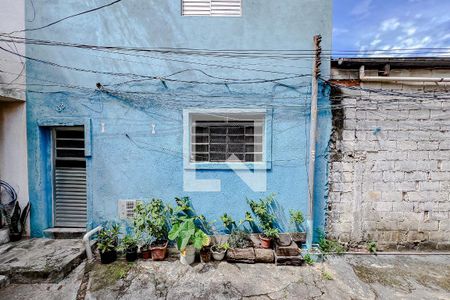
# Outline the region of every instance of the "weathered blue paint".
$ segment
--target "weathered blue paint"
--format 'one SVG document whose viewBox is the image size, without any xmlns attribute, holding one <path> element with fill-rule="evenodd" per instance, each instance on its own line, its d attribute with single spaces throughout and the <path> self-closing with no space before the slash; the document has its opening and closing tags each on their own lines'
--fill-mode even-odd
<svg viewBox="0 0 450 300">
<path fill-rule="evenodd" d="M 73 120 L 83 120 L 90 140 L 87 155 L 88 187 L 88 226 L 117 217 L 117 199 L 161 198 L 172 203 L 174 196 L 190 196 L 195 208 L 211 220 L 218 220 L 222 213 L 227 212 L 237 219 L 242 218 L 247 210 L 246 197 L 257 198 L 276 193 L 280 211 L 280 219 L 286 220 L 290 208 L 307 211 L 307 167 L 309 131 L 310 75 L 273 82 L 249 84 L 198 84 L 190 81 L 213 82 L 224 81 L 206 76 L 202 71 L 216 77 L 247 79 L 269 79 L 289 77 L 291 73 L 311 74 L 311 55 L 300 59 L 211 57 L 137 52 L 127 55 L 65 47 L 38 46 L 30 44 L 27 48 L 27 56 L 53 62 L 59 65 L 94 70 L 89 72 L 49 65 L 27 59 L 27 110 L 30 199 L 32 204 L 31 231 L 33 236 L 41 236 L 44 229 L 52 226 L 52 202 L 50 140 L 48 125 L 70 125 Z M 45 29 L 26 32 L 28 38 L 87 44 L 153 48 L 162 47 L 180 48 L 245 50 L 252 49 L 313 49 L 313 35 L 323 34 L 323 49 L 331 49 L 331 0 L 243 0 L 243 17 L 181 17 L 180 1 L 147 0 L 143 1 L 124 1 L 102 10 L 67 20 Z M 197 177 L 206 179 L 217 178 L 222 180 L 222 192 L 183 192 L 183 108 L 262 108 L 271 110 L 270 123 L 271 154 L 267 193 L 254 193 L 232 170 L 210 169 L 197 170 Z M 327 182 L 326 176 L 327 150 L 331 125 L 328 91 L 323 88 L 319 101 L 320 106 L 315 197 L 315 226 L 323 229 Z M 29 29 L 38 27 L 65 16 L 103 4 L 105 1 L 43 1 L 35 2 L 36 20 L 25 23 Z M 126 82 L 130 80 L 129 73 L 151 76 L 169 77 L 166 81 L 154 80 Z M 330 70 L 326 59 L 322 65 L 322 73 L 325 78 Z M 95 90 L 98 81 L 114 93 Z M 32 12 L 31 4 L 27 2 L 27 14 Z M 41 86 L 55 83 L 59 86 Z M 174 82 L 173 79 L 190 82 Z"/>
</svg>

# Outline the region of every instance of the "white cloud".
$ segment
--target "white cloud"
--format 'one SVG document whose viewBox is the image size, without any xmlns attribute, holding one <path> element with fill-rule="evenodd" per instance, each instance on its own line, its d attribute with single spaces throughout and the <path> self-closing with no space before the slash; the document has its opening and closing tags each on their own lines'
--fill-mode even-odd
<svg viewBox="0 0 450 300">
<path fill-rule="evenodd" d="M 375 39 L 369 44 L 373 47 L 375 47 L 381 43 L 383 41 L 380 39 Z"/>
<path fill-rule="evenodd" d="M 414 35 L 416 33 L 417 29 L 418 28 L 412 27 L 408 28 L 404 28 L 406 29 L 404 30 L 408 36 Z"/>
<path fill-rule="evenodd" d="M 380 29 L 385 32 L 386 31 L 391 31 L 395 30 L 399 28 L 400 24 L 399 20 L 396 18 L 390 18 L 392 19 L 388 19 L 382 22 L 381 25 Z"/>
</svg>

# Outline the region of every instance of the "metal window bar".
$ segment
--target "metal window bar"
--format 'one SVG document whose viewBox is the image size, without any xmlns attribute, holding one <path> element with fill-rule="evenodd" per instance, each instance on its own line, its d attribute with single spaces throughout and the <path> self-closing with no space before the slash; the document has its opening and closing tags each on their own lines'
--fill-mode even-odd
<svg viewBox="0 0 450 300">
<path fill-rule="evenodd" d="M 224 162 L 230 159 L 232 153 L 237 157 L 236 161 L 253 162 L 261 162 L 263 159 L 263 122 L 259 120 L 255 121 L 197 121 L 193 122 L 191 132 L 192 139 L 191 144 L 191 150 L 192 154 L 191 161 L 196 162 Z"/>
</svg>

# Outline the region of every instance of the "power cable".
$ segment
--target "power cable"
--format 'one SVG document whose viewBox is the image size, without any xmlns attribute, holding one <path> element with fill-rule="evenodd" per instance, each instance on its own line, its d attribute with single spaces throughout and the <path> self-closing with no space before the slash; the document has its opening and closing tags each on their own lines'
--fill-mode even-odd
<svg viewBox="0 0 450 300">
<path fill-rule="evenodd" d="M 113 5 L 122 1 L 123 0 L 116 0 L 114 1 L 109 3 L 95 8 L 83 11 L 79 13 L 73 14 L 57 20 L 46 25 L 35 28 L 32 28 L 15 31 L 8 33 L 11 34 L 23 32 L 35 31 L 47 28 L 54 25 L 64 21 L 65 20 L 79 16 L 93 12 Z M 33 7 L 34 9 L 34 4 Z"/>
</svg>

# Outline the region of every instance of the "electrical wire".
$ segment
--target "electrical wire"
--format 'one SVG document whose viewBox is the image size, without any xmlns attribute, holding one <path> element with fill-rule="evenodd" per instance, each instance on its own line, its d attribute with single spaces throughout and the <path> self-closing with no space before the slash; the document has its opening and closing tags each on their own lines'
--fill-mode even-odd
<svg viewBox="0 0 450 300">
<path fill-rule="evenodd" d="M 314 49 L 294 49 L 290 50 L 284 49 L 246 49 L 242 50 L 234 49 L 212 49 L 192 48 L 170 47 L 142 47 L 93 45 L 67 42 L 49 40 L 35 39 L 16 36 L 2 33 L 0 36 L 3 36 L 2 41 L 9 41 L 14 40 L 18 42 L 36 45 L 70 47 L 84 49 L 96 49 L 137 52 L 146 52 L 164 54 L 191 55 L 200 56 L 210 56 L 232 58 L 260 58 L 283 59 L 296 59 L 313 58 L 315 53 Z M 418 54 L 424 54 L 431 53 L 447 55 L 450 50 L 450 47 L 438 47 L 434 48 L 428 47 L 422 48 L 402 48 L 382 49 L 360 50 L 323 50 L 324 56 L 329 56 L 367 54 L 376 54 L 380 53 L 387 54 L 397 54 L 401 53 Z"/>
<path fill-rule="evenodd" d="M 39 27 L 20 30 L 15 31 L 8 33 L 11 34 L 25 32 L 35 31 L 47 28 L 57 24 L 66 20 L 72 18 L 86 14 L 105 8 L 113 5 L 122 1 L 123 0 L 116 0 L 114 1 L 106 4 L 92 9 L 87 10 L 74 14 L 67 16 L 57 20 L 45 25 Z M 34 4 L 33 7 L 34 9 Z"/>
</svg>

